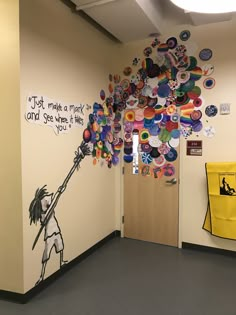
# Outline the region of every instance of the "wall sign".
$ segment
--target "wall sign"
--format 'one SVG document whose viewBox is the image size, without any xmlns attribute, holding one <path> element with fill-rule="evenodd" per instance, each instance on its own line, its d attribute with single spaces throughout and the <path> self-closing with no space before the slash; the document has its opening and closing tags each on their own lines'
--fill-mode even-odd
<svg viewBox="0 0 236 315">
<path fill-rule="evenodd" d="M 29 122 L 37 124 L 44 126 L 49 126 L 53 128 L 54 132 L 58 135 L 64 133 L 68 133 L 72 127 L 83 127 L 84 123 L 84 113 L 88 106 L 87 104 L 64 104 L 61 102 L 53 100 L 41 95 L 32 94 L 27 97 L 27 106 L 25 115 L 25 119 Z"/>
<path fill-rule="evenodd" d="M 202 156 L 202 141 L 200 140 L 187 140 L 187 155 L 194 156 Z"/>
</svg>

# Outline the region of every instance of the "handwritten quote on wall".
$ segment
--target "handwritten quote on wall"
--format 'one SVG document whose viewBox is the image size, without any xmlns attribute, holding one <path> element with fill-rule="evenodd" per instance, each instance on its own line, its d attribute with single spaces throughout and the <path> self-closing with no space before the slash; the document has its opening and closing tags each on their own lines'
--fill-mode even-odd
<svg viewBox="0 0 236 315">
<path fill-rule="evenodd" d="M 37 124 L 45 126 L 49 126 L 53 128 L 54 132 L 58 135 L 64 133 L 68 133 L 72 128 L 77 127 L 82 127 L 84 124 L 84 111 L 90 106 L 87 104 L 76 104 L 78 105 L 71 104 L 67 105 L 57 101 L 52 100 L 44 96 L 32 94 L 27 97 L 27 106 L 26 110 L 25 117 L 28 122 Z"/>
</svg>

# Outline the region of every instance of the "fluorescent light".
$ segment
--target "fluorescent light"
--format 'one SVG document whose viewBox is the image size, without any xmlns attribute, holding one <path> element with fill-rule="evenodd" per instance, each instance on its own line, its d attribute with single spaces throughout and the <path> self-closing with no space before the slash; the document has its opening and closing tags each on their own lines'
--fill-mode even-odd
<svg viewBox="0 0 236 315">
<path fill-rule="evenodd" d="M 203 13 L 224 13 L 235 12 L 236 10 L 236 1 L 234 0 L 171 0 L 172 3 L 186 11 L 192 12 Z"/>
</svg>

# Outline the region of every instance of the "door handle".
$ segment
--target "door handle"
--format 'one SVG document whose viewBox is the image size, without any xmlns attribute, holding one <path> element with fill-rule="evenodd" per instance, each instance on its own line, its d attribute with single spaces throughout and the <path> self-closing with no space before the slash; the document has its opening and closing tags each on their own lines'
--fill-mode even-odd
<svg viewBox="0 0 236 315">
<path fill-rule="evenodd" d="M 167 180 L 166 183 L 173 185 L 177 184 L 177 179 L 175 178 L 170 179 L 172 180 Z"/>
</svg>

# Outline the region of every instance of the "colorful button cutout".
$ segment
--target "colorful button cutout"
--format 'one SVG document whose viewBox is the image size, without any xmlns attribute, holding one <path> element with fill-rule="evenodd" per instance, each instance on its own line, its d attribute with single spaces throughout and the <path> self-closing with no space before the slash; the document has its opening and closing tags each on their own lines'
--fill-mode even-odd
<svg viewBox="0 0 236 315">
<path fill-rule="evenodd" d="M 204 61 L 207 61 L 211 59 L 212 55 L 213 54 L 211 49 L 207 48 L 205 48 L 201 50 L 199 54 L 199 58 Z"/>
<path fill-rule="evenodd" d="M 213 117 L 217 115 L 216 114 L 218 113 L 218 110 L 216 106 L 214 105 L 208 105 L 205 110 L 205 114 L 209 117 Z"/>
<path fill-rule="evenodd" d="M 181 32 L 179 36 L 182 41 L 186 41 L 190 38 L 191 34 L 189 30 L 185 30 L 181 31 Z"/>
<path fill-rule="evenodd" d="M 204 88 L 208 89 L 212 89 L 215 85 L 215 79 L 213 78 L 208 78 L 204 80 L 203 83 Z"/>
</svg>

